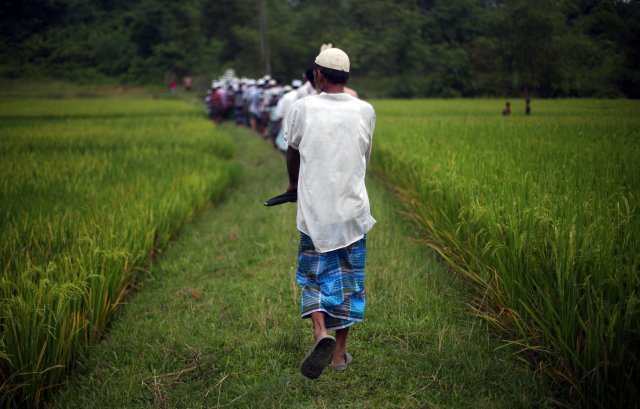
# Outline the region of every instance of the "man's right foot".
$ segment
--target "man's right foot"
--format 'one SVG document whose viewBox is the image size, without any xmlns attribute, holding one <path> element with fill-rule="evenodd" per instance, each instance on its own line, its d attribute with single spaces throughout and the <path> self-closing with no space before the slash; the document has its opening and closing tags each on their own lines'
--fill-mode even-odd
<svg viewBox="0 0 640 409">
<path fill-rule="evenodd" d="M 317 379 L 326 367 L 330 364 L 336 344 L 335 338 L 329 335 L 325 335 L 320 337 L 306 355 L 301 365 L 301 373 L 306 377 L 310 379 Z"/>
</svg>

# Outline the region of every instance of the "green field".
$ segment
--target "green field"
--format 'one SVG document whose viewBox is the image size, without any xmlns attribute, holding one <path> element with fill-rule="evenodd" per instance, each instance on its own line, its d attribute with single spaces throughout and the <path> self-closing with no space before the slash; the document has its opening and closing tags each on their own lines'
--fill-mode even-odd
<svg viewBox="0 0 640 409">
<path fill-rule="evenodd" d="M 0 99 L 0 229 L 0 382 L 1 405 L 36 406 L 54 388 L 59 390 L 52 407 L 257 407 L 392 407 L 541 407 L 558 401 L 597 407 L 629 407 L 637 399 L 640 272 L 640 104 L 633 101 L 574 100 L 534 101 L 532 116 L 526 117 L 515 101 L 511 118 L 501 117 L 502 100 L 373 100 L 378 116 L 372 160 L 373 179 L 369 179 L 373 214 L 379 221 L 369 236 L 371 255 L 367 261 L 368 316 L 353 332 L 352 345 L 356 363 L 345 375 L 331 374 L 314 383 L 301 378 L 297 366 L 310 338 L 309 324 L 297 318 L 297 288 L 294 281 L 296 240 L 294 207 L 263 208 L 260 202 L 287 186 L 283 158 L 248 131 L 230 126 L 214 127 L 198 109 L 182 101 L 111 97 L 107 99 Z M 394 190 L 416 225 L 408 225 L 382 184 Z M 223 194 L 225 199 L 184 230 L 185 223 Z M 117 304 L 128 301 L 119 320 L 112 321 Z M 474 291 L 452 278 L 452 271 L 462 274 Z M 451 269 L 437 262 L 429 249 L 435 250 Z M 96 345 L 111 322 L 108 339 Z M 127 289 L 140 287 L 133 297 Z M 184 233 L 171 245 L 177 231 Z"/>
<path fill-rule="evenodd" d="M 637 349 L 640 341 L 640 165 L 640 103 L 634 101 L 570 100 L 534 101 L 534 115 L 527 117 L 515 103 L 512 117 L 500 117 L 501 102 L 493 100 L 452 100 L 448 101 L 375 101 L 378 119 L 374 168 L 394 183 L 431 246 L 458 271 L 477 285 L 476 311 L 506 332 L 525 357 L 548 369 L 547 373 L 571 383 L 571 393 L 586 402 L 604 406 L 628 407 L 638 395 L 637 380 L 640 376 Z"/>
<path fill-rule="evenodd" d="M 487 408 L 548 408 L 550 392 L 526 366 L 515 360 L 482 320 L 467 313 L 465 287 L 440 264 L 434 254 L 419 243 L 416 230 L 382 182 L 372 177 L 366 182 L 377 223 L 367 236 L 366 309 L 364 322 L 352 328 L 348 348 L 355 360 L 344 374 L 329 369 L 313 382 L 300 374 L 300 362 L 313 341 L 310 321 L 299 319 L 300 292 L 295 279 L 299 235 L 295 226 L 295 205 L 264 208 L 263 201 L 286 188 L 288 181 L 283 157 L 250 131 L 230 124 L 220 128 L 232 135 L 241 172 L 237 183 L 221 203 L 209 209 L 188 225 L 143 278 L 138 291 L 129 301 L 105 340 L 95 347 L 50 404 L 51 408 L 276 408 Z"/>
<path fill-rule="evenodd" d="M 83 346 L 93 344 L 100 338 L 116 307 L 123 299 L 138 270 L 147 267 L 184 223 L 198 210 L 223 193 L 232 181 L 232 163 L 233 147 L 228 136 L 215 131 L 197 110 L 183 103 L 148 99 L 106 100 L 40 100 L 0 99 L 0 215 L 0 260 L 0 404 L 17 403 L 28 406 L 40 401 L 44 392 L 61 382 Z"/>
</svg>

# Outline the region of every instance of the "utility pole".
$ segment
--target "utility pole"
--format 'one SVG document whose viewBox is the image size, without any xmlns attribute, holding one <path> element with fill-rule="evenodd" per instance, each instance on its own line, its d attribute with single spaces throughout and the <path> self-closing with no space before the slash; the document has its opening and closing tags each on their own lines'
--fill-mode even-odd
<svg viewBox="0 0 640 409">
<path fill-rule="evenodd" d="M 260 43 L 261 45 L 261 59 L 263 64 L 265 68 L 266 74 L 271 75 L 271 69 L 270 48 L 268 36 L 268 24 L 266 4 L 266 0 L 260 0 L 260 31 L 261 39 Z"/>
</svg>

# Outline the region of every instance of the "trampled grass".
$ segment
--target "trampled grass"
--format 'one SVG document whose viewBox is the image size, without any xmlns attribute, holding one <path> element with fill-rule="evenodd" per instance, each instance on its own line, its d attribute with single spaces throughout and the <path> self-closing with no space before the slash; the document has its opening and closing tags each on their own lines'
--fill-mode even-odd
<svg viewBox="0 0 640 409">
<path fill-rule="evenodd" d="M 451 264 L 478 285 L 478 312 L 511 334 L 525 357 L 533 356 L 555 376 L 570 383 L 573 398 L 592 405 L 625 407 L 637 403 L 639 370 L 637 347 L 640 343 L 640 165 L 640 104 L 636 101 L 593 101 L 581 100 L 533 101 L 533 115 L 525 116 L 515 104 L 512 117 L 500 117 L 501 102 L 493 100 L 452 100 L 448 101 L 378 101 L 374 104 L 378 114 L 374 168 L 397 185 L 420 227 L 429 235 L 432 246 Z"/>
<path fill-rule="evenodd" d="M 233 148 L 227 136 L 216 132 L 198 111 L 183 103 L 137 99 L 123 100 L 0 100 L 0 215 L 0 269 L 0 388 L 2 405 L 35 406 L 47 392 L 61 382 L 82 346 L 93 344 L 100 337 L 139 268 L 145 268 L 182 224 L 212 199 L 218 197 L 231 182 Z"/>
</svg>

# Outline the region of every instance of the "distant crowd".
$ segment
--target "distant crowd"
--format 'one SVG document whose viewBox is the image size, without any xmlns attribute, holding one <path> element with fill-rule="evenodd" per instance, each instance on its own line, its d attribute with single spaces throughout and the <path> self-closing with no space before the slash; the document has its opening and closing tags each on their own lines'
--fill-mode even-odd
<svg viewBox="0 0 640 409">
<path fill-rule="evenodd" d="M 248 127 L 266 140 L 270 141 L 274 148 L 286 154 L 287 146 L 284 137 L 283 120 L 295 101 L 304 97 L 317 94 L 313 76 L 313 69 L 308 69 L 301 79 L 294 79 L 289 83 L 283 83 L 268 75 L 255 79 L 243 77 L 238 78 L 233 70 L 227 71 L 222 77 L 213 81 L 204 100 L 204 106 L 208 117 L 218 124 L 226 120 L 235 121 L 236 125 Z M 502 111 L 503 116 L 511 115 L 511 105 L 508 101 Z M 525 114 L 531 115 L 530 99 L 526 97 Z M 345 92 L 357 97 L 357 93 L 352 89 L 345 87 Z"/>
<path fill-rule="evenodd" d="M 268 75 L 256 79 L 236 77 L 232 71 L 226 73 L 220 79 L 212 81 L 212 85 L 204 99 L 204 104 L 208 117 L 216 123 L 220 123 L 225 120 L 233 120 L 239 126 L 246 126 L 271 143 L 274 148 L 286 154 L 287 146 L 284 137 L 283 120 L 296 100 L 316 94 L 312 69 L 308 69 L 300 79 L 294 79 L 289 83 L 284 83 Z M 357 93 L 351 89 L 345 90 L 357 98 Z"/>
</svg>

